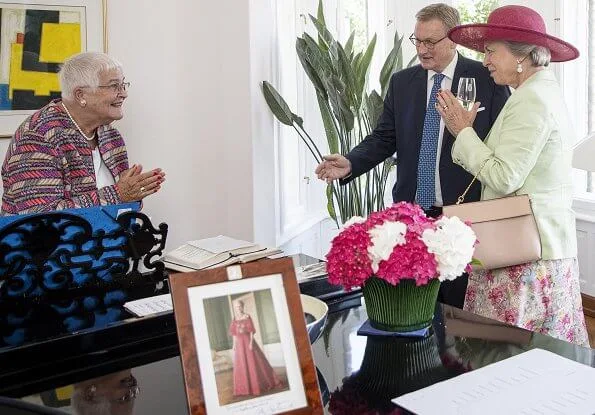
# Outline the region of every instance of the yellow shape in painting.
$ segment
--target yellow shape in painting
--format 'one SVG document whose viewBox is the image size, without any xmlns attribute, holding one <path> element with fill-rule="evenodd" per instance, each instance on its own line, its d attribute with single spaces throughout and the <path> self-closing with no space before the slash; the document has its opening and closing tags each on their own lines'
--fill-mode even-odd
<svg viewBox="0 0 595 415">
<path fill-rule="evenodd" d="M 69 399 L 72 397 L 74 388 L 73 389 L 73 385 L 69 385 L 64 387 L 58 388 L 55 389 L 57 399 L 60 401 L 64 400 Z"/>
<path fill-rule="evenodd" d="M 13 98 L 13 89 L 26 90 L 33 90 L 35 95 L 42 96 L 49 96 L 51 91 L 60 92 L 59 78 L 57 73 L 51 73 L 31 71 L 22 71 L 23 48 L 23 44 L 13 43 L 11 46 L 11 58 L 9 84 L 9 99 Z"/>
<path fill-rule="evenodd" d="M 49 63 L 61 63 L 74 54 L 81 52 L 81 44 L 80 23 L 43 23 L 41 36 L 39 61 Z"/>
</svg>

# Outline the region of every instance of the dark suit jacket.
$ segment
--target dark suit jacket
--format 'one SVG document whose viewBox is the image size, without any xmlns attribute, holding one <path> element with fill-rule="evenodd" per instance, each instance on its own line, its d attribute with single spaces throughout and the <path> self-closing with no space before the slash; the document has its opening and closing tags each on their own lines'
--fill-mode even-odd
<svg viewBox="0 0 595 415">
<path fill-rule="evenodd" d="M 418 164 L 423 126 L 427 103 L 427 71 L 419 65 L 397 72 L 392 76 L 385 100 L 383 112 L 374 131 L 346 155 L 352 166 L 352 176 L 340 182 L 343 184 L 366 172 L 396 152 L 397 162 L 397 181 L 393 189 L 393 200 L 414 202 L 416 193 Z M 459 55 L 451 90 L 456 94 L 460 77 L 475 77 L 477 87 L 477 99 L 486 110 L 478 113 L 473 127 L 479 136 L 484 139 L 510 94 L 508 86 L 497 86 L 481 63 Z M 439 166 L 442 197 L 444 205 L 454 204 L 469 184 L 473 177 L 462 168 L 453 163 L 451 153 L 454 138 L 446 129 L 442 141 L 442 148 Z M 476 182 L 464 201 L 480 200 L 480 184 Z"/>
</svg>

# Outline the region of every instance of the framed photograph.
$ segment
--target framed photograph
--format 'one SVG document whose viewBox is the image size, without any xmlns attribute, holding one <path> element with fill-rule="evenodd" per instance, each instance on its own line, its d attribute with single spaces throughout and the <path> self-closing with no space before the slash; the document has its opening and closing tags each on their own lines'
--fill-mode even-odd
<svg viewBox="0 0 595 415">
<path fill-rule="evenodd" d="M 171 275 L 170 282 L 189 409 L 190 414 L 323 414 L 319 389 L 292 259 L 283 258 L 275 260 L 264 260 L 222 268 Z"/>
<path fill-rule="evenodd" d="M 106 0 L 15 0 L 11 1 L 0 1 L 0 137 L 11 137 L 20 124 L 26 117 L 56 98 L 60 98 L 60 88 L 58 76 L 59 66 L 69 57 L 82 51 L 104 51 L 106 47 Z"/>
</svg>

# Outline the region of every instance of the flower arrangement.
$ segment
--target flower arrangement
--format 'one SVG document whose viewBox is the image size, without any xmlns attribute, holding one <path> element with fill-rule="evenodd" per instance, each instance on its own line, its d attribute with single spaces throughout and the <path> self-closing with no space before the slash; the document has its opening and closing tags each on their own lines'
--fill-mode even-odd
<svg viewBox="0 0 595 415">
<path fill-rule="evenodd" d="M 345 223 L 341 232 L 333 239 L 330 250 L 326 257 L 329 283 L 343 286 L 347 290 L 363 285 L 370 277 L 377 277 L 394 286 L 405 280 L 413 280 L 416 286 L 427 285 L 432 279 L 445 280 L 453 280 L 469 269 L 474 262 L 472 257 L 477 239 L 471 227 L 456 217 L 441 217 L 437 219 L 427 217 L 419 206 L 405 202 L 399 202 L 384 210 L 370 214 L 368 218 L 354 217 Z"/>
</svg>

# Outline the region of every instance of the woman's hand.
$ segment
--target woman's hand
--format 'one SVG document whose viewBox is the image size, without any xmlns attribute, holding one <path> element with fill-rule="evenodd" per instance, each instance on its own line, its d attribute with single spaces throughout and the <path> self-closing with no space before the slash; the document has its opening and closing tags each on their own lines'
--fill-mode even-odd
<svg viewBox="0 0 595 415">
<path fill-rule="evenodd" d="M 468 127 L 472 127 L 477 114 L 477 110 L 481 104 L 480 102 L 475 102 L 471 110 L 467 111 L 451 92 L 450 90 L 440 90 L 437 96 L 438 101 L 436 104 L 437 109 L 445 123 L 447 128 L 456 139 L 461 130 Z"/>
<path fill-rule="evenodd" d="M 118 189 L 122 202 L 128 202 L 139 201 L 150 195 L 155 193 L 160 190 L 162 184 L 165 180 L 165 173 L 159 168 L 143 173 L 142 172 L 142 165 L 135 165 L 122 173 L 116 185 Z"/>
</svg>

